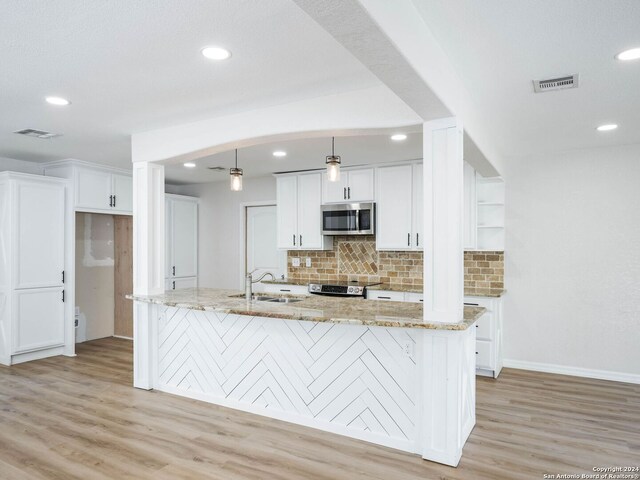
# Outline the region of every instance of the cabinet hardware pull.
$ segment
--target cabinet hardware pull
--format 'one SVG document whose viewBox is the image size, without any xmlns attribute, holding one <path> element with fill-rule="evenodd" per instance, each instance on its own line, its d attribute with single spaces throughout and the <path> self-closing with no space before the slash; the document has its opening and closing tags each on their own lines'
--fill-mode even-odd
<svg viewBox="0 0 640 480">
<path fill-rule="evenodd" d="M 302 246 L 303 245 L 302 240 L 302 235 L 299 235 L 299 246 Z"/>
<path fill-rule="evenodd" d="M 172 273 L 175 277 L 176 272 L 176 268 L 174 265 L 172 268 Z"/>
<path fill-rule="evenodd" d="M 116 195 L 113 195 L 113 207 L 116 207 Z"/>
<path fill-rule="evenodd" d="M 175 290 L 175 281 L 173 281 L 172 284 L 172 289 Z"/>
<path fill-rule="evenodd" d="M 416 236 L 416 246 L 419 246 L 419 233 L 417 233 Z"/>
<path fill-rule="evenodd" d="M 280 289 L 281 292 L 289 292 L 292 290 L 288 289 Z"/>
<path fill-rule="evenodd" d="M 388 296 L 378 296 L 377 299 L 384 299 L 389 300 L 392 298 Z"/>
<path fill-rule="evenodd" d="M 63 288 L 62 293 L 62 301 L 64 304 L 65 300 L 65 291 Z"/>
<path fill-rule="evenodd" d="M 408 233 L 407 240 L 407 246 L 410 246 L 410 233 Z"/>
<path fill-rule="evenodd" d="M 348 187 L 347 190 L 347 198 L 350 199 L 350 187 Z"/>
<path fill-rule="evenodd" d="M 65 281 L 65 272 L 63 269 L 62 274 L 62 282 L 64 285 Z"/>
<path fill-rule="evenodd" d="M 109 206 L 112 207 L 113 207 L 113 195 L 110 195 L 109 198 Z"/>
<path fill-rule="evenodd" d="M 296 236 L 297 235 L 293 234 L 293 245 L 296 246 Z"/>
<path fill-rule="evenodd" d="M 346 196 L 346 187 L 344 187 L 343 190 L 343 199 L 344 199 L 348 198 Z"/>
</svg>

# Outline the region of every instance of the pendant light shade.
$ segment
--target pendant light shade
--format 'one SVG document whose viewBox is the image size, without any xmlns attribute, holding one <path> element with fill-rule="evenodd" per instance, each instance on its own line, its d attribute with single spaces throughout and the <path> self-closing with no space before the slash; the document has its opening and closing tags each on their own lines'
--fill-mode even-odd
<svg viewBox="0 0 640 480">
<path fill-rule="evenodd" d="M 242 191 L 243 187 L 242 182 L 243 174 L 243 170 L 236 165 L 238 165 L 237 160 L 237 148 L 235 151 L 235 168 L 230 168 L 230 185 L 231 191 Z"/>
<path fill-rule="evenodd" d="M 332 154 L 326 157 L 327 175 L 328 181 L 332 182 L 336 182 L 340 180 L 340 172 L 341 158 L 340 156 L 336 156 L 334 151 L 335 137 L 332 137 Z"/>
</svg>

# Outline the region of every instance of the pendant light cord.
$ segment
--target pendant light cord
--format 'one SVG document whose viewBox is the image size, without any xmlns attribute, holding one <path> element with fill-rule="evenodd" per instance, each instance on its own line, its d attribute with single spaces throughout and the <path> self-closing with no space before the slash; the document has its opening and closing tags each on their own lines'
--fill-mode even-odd
<svg viewBox="0 0 640 480">
<path fill-rule="evenodd" d="M 235 167 L 237 170 L 238 162 L 237 157 L 238 151 L 239 150 L 235 149 Z"/>
<path fill-rule="evenodd" d="M 335 141 L 335 137 L 332 137 L 332 157 L 336 156 L 335 155 L 334 147 Z"/>
</svg>

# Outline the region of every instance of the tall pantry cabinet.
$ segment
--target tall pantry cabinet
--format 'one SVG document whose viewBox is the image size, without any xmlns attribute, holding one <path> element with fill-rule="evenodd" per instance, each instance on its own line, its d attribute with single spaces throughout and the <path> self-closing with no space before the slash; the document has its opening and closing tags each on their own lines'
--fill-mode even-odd
<svg viewBox="0 0 640 480">
<path fill-rule="evenodd" d="M 9 172 L 0 173 L 0 363 L 7 365 L 64 353 L 64 349 L 71 325 L 64 318 L 69 318 L 65 298 L 65 274 L 67 255 L 67 231 L 68 219 L 66 206 L 67 182 L 61 179 Z"/>
</svg>

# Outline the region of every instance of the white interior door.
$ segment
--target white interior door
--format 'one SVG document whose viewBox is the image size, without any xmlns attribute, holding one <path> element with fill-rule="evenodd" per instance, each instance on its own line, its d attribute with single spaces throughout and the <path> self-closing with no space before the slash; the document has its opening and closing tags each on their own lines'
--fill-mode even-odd
<svg viewBox="0 0 640 480">
<path fill-rule="evenodd" d="M 277 218 L 276 205 L 270 206 L 254 206 L 246 208 L 246 272 L 250 272 L 256 270 L 252 277 L 257 278 L 265 272 L 271 272 L 277 279 L 285 273 L 286 256 L 286 252 L 277 248 Z"/>
</svg>

